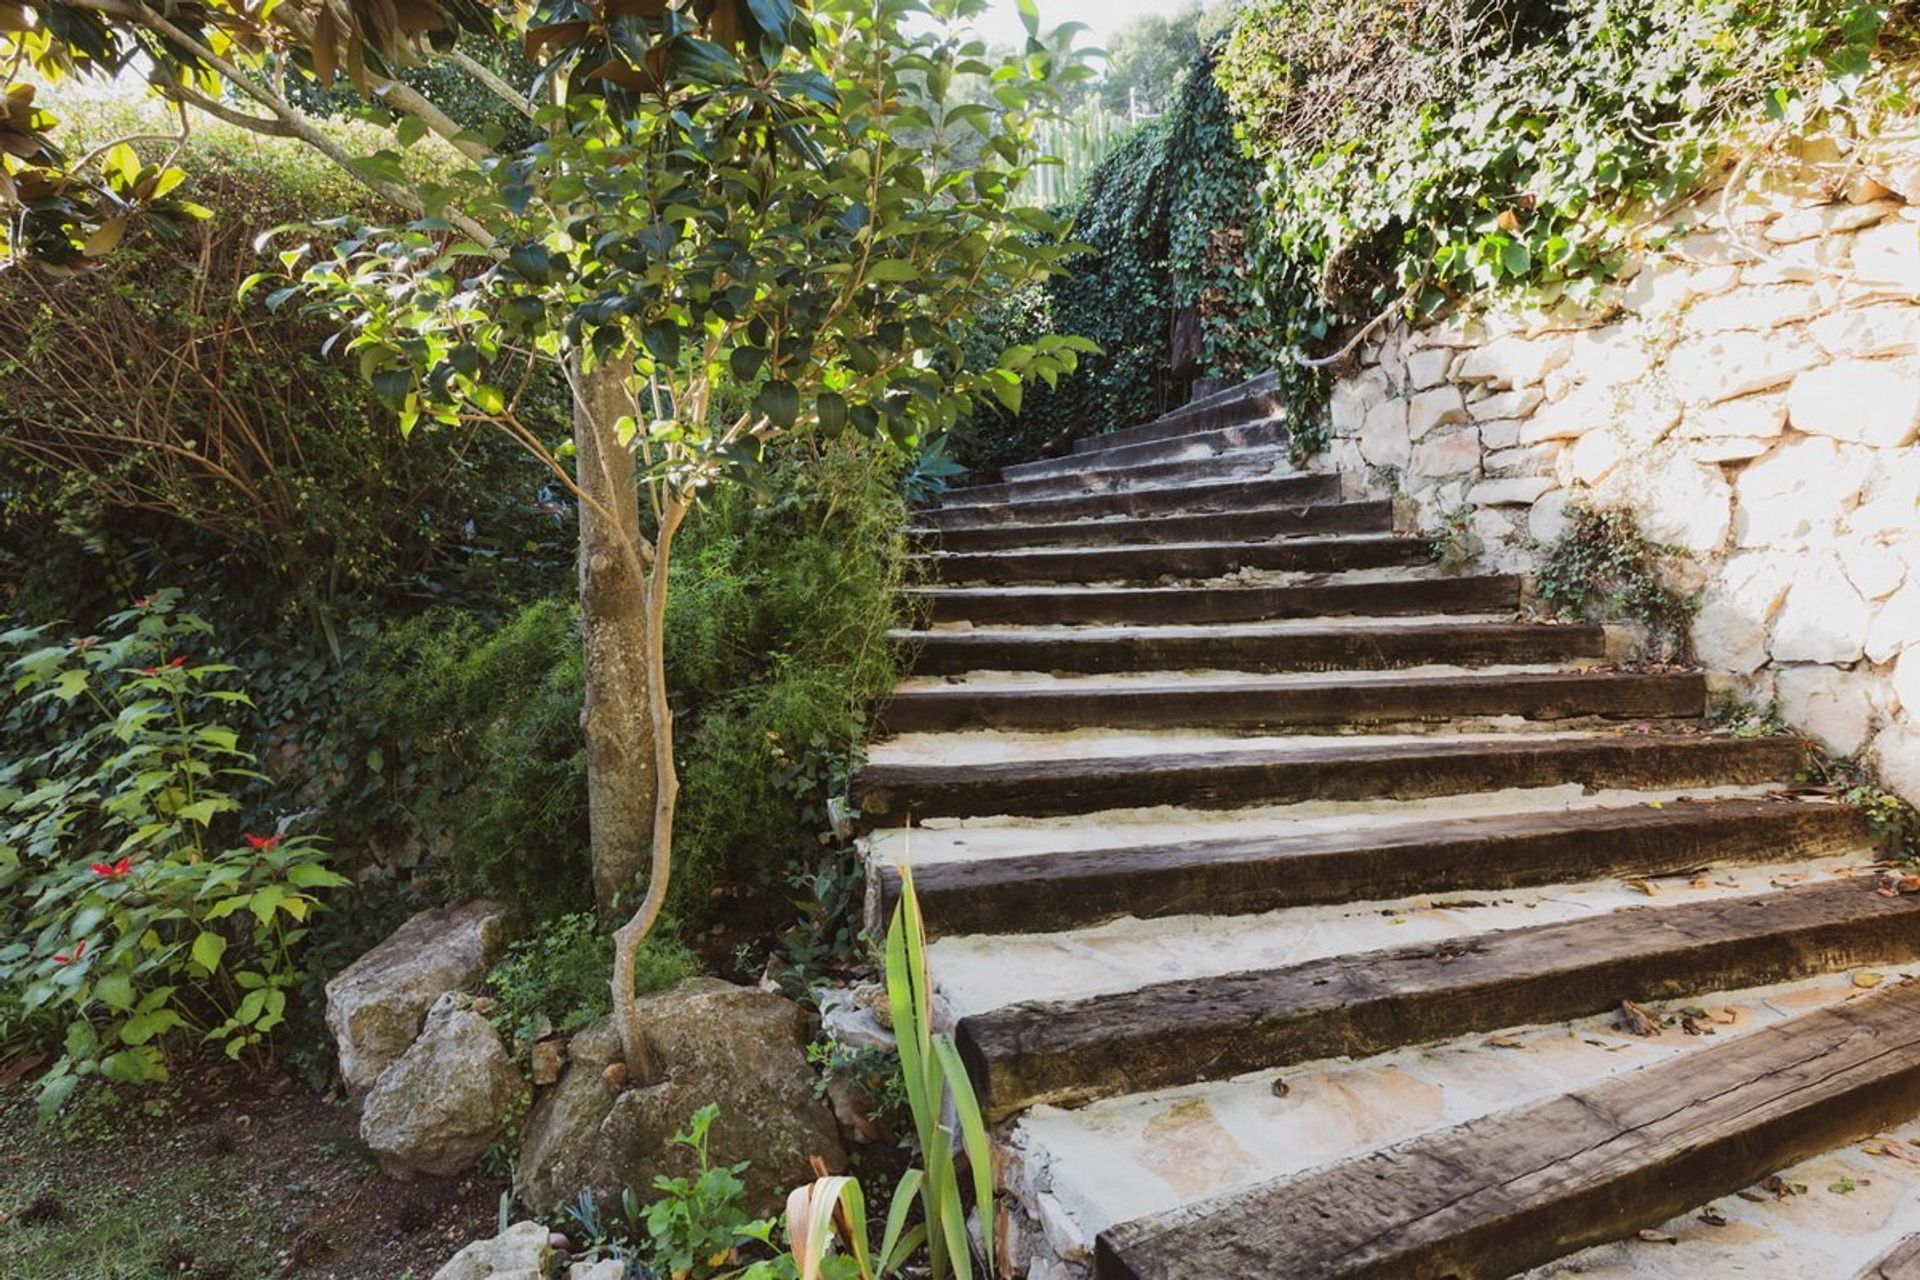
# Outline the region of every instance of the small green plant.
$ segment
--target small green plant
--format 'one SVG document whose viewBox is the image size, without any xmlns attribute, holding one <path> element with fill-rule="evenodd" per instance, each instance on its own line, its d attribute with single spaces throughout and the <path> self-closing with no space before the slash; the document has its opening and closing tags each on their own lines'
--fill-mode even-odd
<svg viewBox="0 0 1920 1280">
<path fill-rule="evenodd" d="M 645 1210 L 644 1219 L 654 1258 L 674 1277 L 698 1277 L 712 1274 L 733 1264 L 744 1245 L 769 1242 L 774 1224 L 773 1219 L 754 1219 L 746 1212 L 743 1176 L 749 1165 L 714 1166 L 708 1152 L 708 1133 L 719 1109 L 711 1103 L 693 1114 L 687 1130 L 676 1134 L 672 1141 L 694 1152 L 698 1172 L 693 1178 L 658 1176 L 653 1183 L 660 1196 Z"/>
<path fill-rule="evenodd" d="M 1429 551 L 1435 563 L 1449 571 L 1461 569 L 1471 562 L 1480 549 L 1479 542 L 1473 528 L 1473 508 L 1463 504 L 1444 515 L 1438 528 L 1428 532 Z"/>
<path fill-rule="evenodd" d="M 1783 735 L 1791 731 L 1784 718 L 1778 698 L 1771 699 L 1763 706 L 1757 706 L 1730 692 L 1722 692 L 1714 697 L 1708 711 L 1709 722 L 1738 738 L 1754 738 Z"/>
<path fill-rule="evenodd" d="M 1649 540 L 1631 511 L 1579 502 L 1568 506 L 1568 527 L 1557 539 L 1541 548 L 1542 562 L 1535 581 L 1541 601 L 1556 615 L 1608 621 L 1630 618 L 1646 625 L 1657 658 L 1675 660 L 1686 653 L 1689 625 L 1698 607 L 1697 600 L 1678 591 L 1668 582 L 1666 568 L 1680 550 Z"/>
<path fill-rule="evenodd" d="M 608 1015 L 611 1005 L 609 985 L 612 969 L 612 945 L 608 934 L 590 912 L 564 915 L 540 925 L 532 936 L 514 943 L 487 976 L 497 1003 L 491 1019 L 502 1034 L 522 1049 L 549 1035 L 575 1032 Z M 699 971 L 695 955 L 664 931 L 649 940 L 639 953 L 636 968 L 636 990 L 641 994 L 663 989 Z"/>
<path fill-rule="evenodd" d="M 787 1243 L 802 1280 L 845 1273 L 866 1280 L 897 1274 L 924 1244 L 933 1280 L 943 1280 L 949 1273 L 966 1280 L 974 1275 L 974 1258 L 968 1233 L 960 1156 L 964 1149 L 971 1175 L 974 1207 L 990 1232 L 993 1219 L 991 1159 L 984 1116 L 952 1037 L 932 1031 L 932 987 L 925 956 L 925 931 L 909 868 L 903 868 L 903 889 L 891 921 L 886 944 L 886 985 L 907 1100 L 920 1150 L 922 1167 L 909 1170 L 896 1186 L 877 1251 L 870 1244 L 864 1194 L 857 1178 L 828 1176 L 791 1193 L 786 1212 Z M 835 1240 L 841 1241 L 855 1268 L 849 1272 L 830 1267 Z M 922 1220 L 908 1229 L 907 1222 L 917 1200 Z M 954 1121 L 950 1125 L 943 1116 L 950 1098 Z"/>
<path fill-rule="evenodd" d="M 1862 811 L 1871 832 L 1888 857 L 1909 863 L 1920 861 L 1920 811 L 1903 798 L 1885 789 L 1871 765 L 1859 756 L 1835 758 L 1818 749 L 1811 754 L 1808 775 L 1822 785 L 1834 789 L 1844 801 Z"/>
<path fill-rule="evenodd" d="M 175 609 L 181 592 L 169 588 L 107 618 L 102 634 L 50 642 L 50 626 L 20 628 L 0 636 L 12 682 L 4 723 L 15 741 L 39 744 L 0 765 L 0 918 L 10 941 L 0 948 L 0 989 L 7 991 L 8 1020 L 30 1019 L 57 1032 L 61 1055 L 41 1080 L 42 1113 L 54 1113 L 86 1077 L 145 1084 L 167 1078 L 170 1053 L 180 1043 L 218 1043 L 229 1057 L 264 1056 L 302 976 L 295 956 L 322 891 L 348 883 L 326 867 L 314 837 L 240 830 L 234 788 L 260 777 L 256 759 L 222 717 L 249 698 L 225 684 L 234 667 L 194 656 L 212 629 L 198 616 Z"/>
</svg>

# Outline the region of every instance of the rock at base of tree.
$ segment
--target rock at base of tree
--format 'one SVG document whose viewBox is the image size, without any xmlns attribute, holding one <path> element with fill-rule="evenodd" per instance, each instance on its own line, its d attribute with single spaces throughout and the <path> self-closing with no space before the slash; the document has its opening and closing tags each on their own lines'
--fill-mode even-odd
<svg viewBox="0 0 1920 1280">
<path fill-rule="evenodd" d="M 337 1046 L 341 1076 L 352 1096 L 364 1095 L 385 1071 L 411 1047 L 431 1006 L 442 994 L 476 985 L 502 951 L 508 933 L 506 912 L 494 902 L 480 900 L 419 913 L 333 978 L 326 986 L 326 1022 Z"/>
<path fill-rule="evenodd" d="M 695 1111 L 711 1102 L 720 1108 L 708 1138 L 714 1165 L 751 1164 L 743 1179 L 755 1209 L 775 1207 L 792 1187 L 812 1180 L 811 1158 L 819 1157 L 834 1171 L 845 1167 L 845 1154 L 831 1113 L 814 1091 L 814 1074 L 806 1060 L 807 1018 L 799 1006 L 778 995 L 709 978 L 694 978 L 640 1002 L 640 1015 L 665 1078 L 649 1085 L 610 1090 L 607 1069 L 621 1059 L 619 1036 L 610 1022 L 601 1022 L 577 1035 L 568 1047 L 571 1064 L 558 1085 L 538 1103 L 528 1120 L 516 1173 L 516 1192 L 525 1204 L 544 1208 L 559 1204 L 590 1188 L 605 1202 L 629 1186 L 645 1194 L 657 1175 L 689 1176 L 696 1168 L 692 1153 L 672 1142 Z"/>
<path fill-rule="evenodd" d="M 544 1280 L 551 1255 L 546 1226 L 534 1221 L 525 1221 L 514 1225 L 502 1234 L 467 1245 L 434 1274 L 433 1280 Z"/>
<path fill-rule="evenodd" d="M 471 997 L 449 992 L 434 1003 L 421 1034 L 399 1060 L 382 1073 L 363 1103 L 360 1134 L 386 1171 L 399 1177 L 417 1173 L 449 1177 L 466 1169 L 505 1132 L 508 1117 L 526 1088 L 502 1039 L 485 1017 L 473 1010 Z"/>
</svg>

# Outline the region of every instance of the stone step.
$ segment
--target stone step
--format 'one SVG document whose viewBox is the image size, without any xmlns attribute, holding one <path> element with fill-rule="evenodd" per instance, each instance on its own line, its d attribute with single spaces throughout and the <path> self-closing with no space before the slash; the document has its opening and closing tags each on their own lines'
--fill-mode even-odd
<svg viewBox="0 0 1920 1280">
<path fill-rule="evenodd" d="M 956 1025 L 956 1039 L 989 1115 L 998 1120 L 1040 1103 L 1073 1107 L 1095 1099 L 1233 1076 L 1333 1056 L 1359 1057 L 1472 1032 L 1593 1015 L 1621 1004 L 1678 998 L 1735 986 L 1787 981 L 1862 965 L 1907 963 L 1920 958 L 1920 895 L 1881 897 L 1875 876 L 1852 876 L 1794 888 L 1483 933 L 1450 947 L 1426 944 L 1329 957 L 1295 965 L 1174 981 L 1076 1000 L 1027 1002 L 966 1015 Z"/>
<path fill-rule="evenodd" d="M 915 882 L 928 932 L 937 935 L 1072 931 L 1121 917 L 1235 916 L 1301 906 L 1465 892 L 1485 892 L 1609 877 L 1667 877 L 1731 862 L 1782 863 L 1869 847 L 1872 838 L 1859 809 L 1845 804 L 1770 798 L 1704 801 L 1566 812 L 1502 814 L 1248 840 L 1210 840 L 915 864 Z M 899 895 L 900 869 L 891 865 L 872 868 L 880 883 L 880 919 L 887 919 Z"/>
<path fill-rule="evenodd" d="M 1418 676 L 1395 679 L 1343 679 L 1333 676 L 1268 683 L 1217 677 L 1171 680 L 1164 684 L 1096 684 L 1071 678 L 1020 688 L 956 686 L 897 690 L 874 714 L 877 731 L 894 734 L 982 730 L 1061 730 L 1088 727 L 1138 728 L 1204 726 L 1220 731 L 1320 729 L 1439 724 L 1470 718 L 1518 717 L 1530 721 L 1698 718 L 1706 709 L 1705 677 L 1697 673 L 1575 672 Z"/>
<path fill-rule="evenodd" d="M 1394 524 L 1390 500 L 1247 508 L 1228 511 L 1066 522 L 1001 524 L 956 528 L 917 527 L 908 532 L 917 547 L 959 553 L 984 551 L 1103 546 L 1143 546 L 1169 543 L 1254 541 L 1311 534 L 1390 533 Z"/>
<path fill-rule="evenodd" d="M 943 530 L 1013 523 L 1038 524 L 1100 518 L 1133 517 L 1337 501 L 1342 493 L 1338 475 L 1327 473 L 1317 475 L 1291 474 L 1250 478 L 1229 478 L 1189 484 L 1163 485 L 1053 497 L 1003 500 L 992 505 L 960 504 L 927 509 L 914 514 L 917 521 Z"/>
<path fill-rule="evenodd" d="M 1276 1180 L 1109 1228 L 1099 1238 L 1093 1271 L 1098 1280 L 1213 1280 L 1225 1276 L 1284 1276 L 1292 1280 L 1403 1280 L 1408 1277 L 1505 1277 L 1589 1244 L 1632 1235 L 1715 1196 L 1742 1190 L 1789 1164 L 1902 1122 L 1920 1110 L 1920 983 L 1906 983 L 1765 1027 L 1742 1037 L 1550 1098 L 1423 1135 L 1305 1176 Z M 1883 920 L 1911 914 L 1912 905 L 1896 902 Z M 1777 1274 L 1812 1277 L 1843 1273 L 1802 1270 Z M 1736 1264 L 1710 1275 L 1753 1274 Z"/>
<path fill-rule="evenodd" d="M 1131 427 L 1078 439 L 1071 448 L 1076 455 L 1099 452 L 1114 448 L 1172 439 L 1241 422 L 1284 415 L 1288 405 L 1279 391 L 1277 375 L 1268 373 L 1232 386 L 1171 411 L 1157 419 Z"/>
<path fill-rule="evenodd" d="M 1235 478 L 1247 480 L 1298 478 L 1285 445 L 1266 445 L 1192 457 L 1046 475 L 1041 477 L 953 488 L 943 494 L 941 510 L 972 509 L 1044 499 L 1133 492 L 1148 488 L 1157 489 Z"/>
<path fill-rule="evenodd" d="M 1570 1022 L 1478 1032 L 1358 1060 L 1329 1059 L 1212 1082 L 1108 1099 L 1075 1110 L 1037 1107 L 1002 1131 L 1009 1218 L 1020 1225 L 1020 1244 L 1090 1267 L 1097 1234 L 1109 1228 L 1302 1176 L 1427 1135 L 1636 1074 L 1653 1065 L 1682 1063 L 1807 1014 L 1862 999 L 1854 974 L 1842 972 L 1784 984 L 1711 993 L 1645 1007 L 1664 1027 L 1659 1034 L 1633 1034 L 1615 1010 Z M 1695 1204 L 1660 1227 L 1674 1242 L 1628 1239 L 1591 1248 L 1527 1275 L 1533 1280 L 1729 1280 L 1844 1280 L 1917 1225 L 1904 1206 L 1920 1201 L 1920 1146 L 1911 1160 L 1902 1154 L 1920 1123 L 1883 1131 L 1885 1140 L 1831 1151 L 1777 1171 L 1787 1183 L 1805 1183 L 1809 1196 L 1746 1193 Z M 1917 965 L 1877 970 L 1884 987 L 1906 980 Z M 1828 1184 L 1849 1173 L 1860 1185 L 1855 1195 L 1832 1195 Z"/>
<path fill-rule="evenodd" d="M 1269 417 L 1198 431 L 1183 433 L 1172 439 L 1153 439 L 1137 443 L 1112 445 L 1084 453 L 1075 453 L 1003 467 L 1002 479 L 1012 482 L 1066 476 L 1083 476 L 1098 472 L 1155 463 L 1189 462 L 1239 450 L 1261 447 L 1285 447 L 1290 437 L 1290 426 L 1286 417 Z"/>
<path fill-rule="evenodd" d="M 1316 800 L 1401 799 L 1573 782 L 1589 787 L 1675 787 L 1786 781 L 1804 767 L 1807 749 L 1799 739 L 1663 734 L 1572 734 L 1429 737 L 1384 743 L 1366 738 L 1232 750 L 1162 751 L 1151 742 L 1127 745 L 1132 753 L 1061 759 L 1015 759 L 948 764 L 872 762 L 853 779 L 851 795 L 869 826 L 884 818 L 913 823 L 932 818 L 1003 815 L 1050 816 L 1169 805 L 1228 809 Z"/>
<path fill-rule="evenodd" d="M 998 584 L 1150 582 L 1165 578 L 1211 579 L 1247 570 L 1320 573 L 1430 564 L 1430 546 L 1421 539 L 1381 534 L 1305 537 L 1258 543 L 1209 541 L 1180 544 L 935 553 L 914 557 L 925 578 L 947 583 L 977 582 Z"/>
<path fill-rule="evenodd" d="M 1542 624 L 1456 618 L 1419 617 L 1157 627 L 1017 628 L 893 632 L 893 641 L 914 651 L 913 671 L 926 676 L 977 671 L 1021 671 L 1096 673 L 1155 670 L 1286 671 L 1369 670 L 1440 663 L 1471 665 L 1604 659 L 1608 652 L 1607 628 L 1589 624 Z"/>
<path fill-rule="evenodd" d="M 1277 586 L 1208 585 L 1169 587 L 1012 587 L 912 589 L 904 593 L 914 615 L 935 624 L 962 621 L 976 624 L 1073 625 L 1104 624 L 1139 625 L 1224 623 L 1326 617 L 1508 612 L 1518 610 L 1523 579 L 1510 575 L 1475 575 L 1455 577 L 1401 577 L 1319 581 Z"/>
</svg>

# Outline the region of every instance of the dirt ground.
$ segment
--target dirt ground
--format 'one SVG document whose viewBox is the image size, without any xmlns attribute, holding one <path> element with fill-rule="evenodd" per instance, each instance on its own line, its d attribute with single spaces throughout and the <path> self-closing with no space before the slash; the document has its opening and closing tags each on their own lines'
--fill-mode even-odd
<svg viewBox="0 0 1920 1280">
<path fill-rule="evenodd" d="M 51 1125 L 37 1126 L 30 1081 L 0 1086 L 0 1278 L 20 1280 L 426 1280 L 461 1245 L 494 1232 L 504 1180 L 481 1172 L 457 1179 L 400 1182 L 383 1176 L 358 1139 L 347 1107 L 323 1100 L 289 1079 L 248 1082 L 231 1069 L 183 1074 L 163 1091 L 144 1090 L 135 1104 L 119 1104 L 100 1092 L 79 1095 Z"/>
</svg>

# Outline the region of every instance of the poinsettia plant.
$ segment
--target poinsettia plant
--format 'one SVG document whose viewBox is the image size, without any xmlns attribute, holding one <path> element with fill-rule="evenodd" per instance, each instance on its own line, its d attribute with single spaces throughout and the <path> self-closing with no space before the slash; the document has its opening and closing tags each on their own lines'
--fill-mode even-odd
<svg viewBox="0 0 1920 1280">
<path fill-rule="evenodd" d="M 227 716 L 249 699 L 231 684 L 234 666 L 195 657 L 212 630 L 202 619 L 178 609 L 177 589 L 142 599 L 105 621 L 103 634 L 57 640 L 48 625 L 0 634 L 11 681 L 5 711 L 12 737 L 40 744 L 0 763 L 0 918 L 8 942 L 0 948 L 0 982 L 25 1010 L 50 1015 L 61 1028 L 61 1056 L 42 1079 L 42 1110 L 53 1111 L 90 1075 L 132 1084 L 165 1079 L 174 1052 L 198 1043 L 217 1042 L 230 1057 L 266 1053 L 301 976 L 296 955 L 321 891 L 348 883 L 324 865 L 324 852 L 313 835 L 241 830 L 237 789 L 262 775 Z"/>
</svg>

